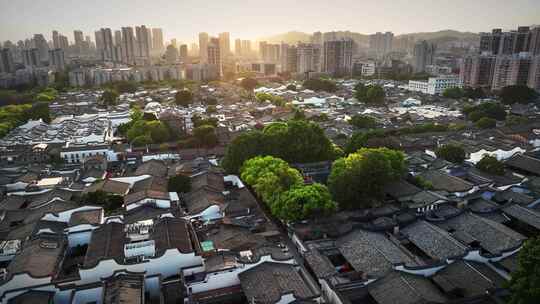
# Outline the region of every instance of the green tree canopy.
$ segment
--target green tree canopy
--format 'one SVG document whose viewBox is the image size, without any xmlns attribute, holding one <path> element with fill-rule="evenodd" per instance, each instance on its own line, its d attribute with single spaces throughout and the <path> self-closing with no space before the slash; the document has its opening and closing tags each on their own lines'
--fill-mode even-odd
<svg viewBox="0 0 540 304">
<path fill-rule="evenodd" d="M 247 77 L 248 78 L 243 78 L 240 83 L 241 87 L 245 89 L 247 91 L 251 93 L 257 87 L 258 83 L 258 81 L 257 80 L 253 78 Z"/>
<path fill-rule="evenodd" d="M 333 81 L 325 79 L 317 78 L 313 78 L 315 79 L 309 79 L 305 81 L 304 80 L 303 86 L 306 90 L 307 89 L 315 91 L 320 91 L 333 92 L 337 91 L 337 86 Z"/>
<path fill-rule="evenodd" d="M 182 106 L 186 107 L 191 103 L 193 99 L 193 95 L 191 91 L 184 89 L 179 91 L 178 91 L 175 96 L 175 103 Z"/>
<path fill-rule="evenodd" d="M 116 105 L 117 100 L 119 95 L 115 90 L 111 89 L 106 89 L 108 90 L 105 90 L 101 97 L 101 99 L 105 105 L 110 105 L 108 106 Z"/>
<path fill-rule="evenodd" d="M 376 119 L 370 116 L 357 114 L 357 115 L 352 116 L 350 121 L 349 122 L 351 125 L 358 129 L 369 129 L 377 127 L 377 123 Z"/>
<path fill-rule="evenodd" d="M 106 213 L 109 213 L 122 207 L 123 203 L 123 198 L 118 195 L 108 193 L 101 190 L 96 191 L 87 193 L 82 195 L 80 199 L 81 202 L 88 205 L 93 205 L 102 206 Z"/>
<path fill-rule="evenodd" d="M 215 127 L 210 125 L 204 125 L 194 128 L 193 133 L 193 135 L 197 141 L 200 146 L 210 148 L 215 146 L 218 144 L 218 140 L 217 135 L 215 129 Z"/>
<path fill-rule="evenodd" d="M 339 204 L 340 208 L 347 209 L 367 208 L 372 207 L 379 206 L 384 196 L 383 189 L 384 185 L 392 181 L 399 179 L 404 173 L 406 169 L 404 153 L 386 148 L 362 148 L 355 153 L 351 153 L 347 157 L 336 160 L 333 164 L 331 173 L 328 179 L 328 186 L 333 197 Z"/>
<path fill-rule="evenodd" d="M 249 159 L 245 162 L 240 170 L 242 180 L 252 187 L 255 191 L 263 200 L 267 204 L 271 207 L 280 194 L 296 186 L 300 186 L 303 182 L 303 178 L 297 170 L 290 167 L 284 160 L 270 156 L 260 156 Z"/>
<path fill-rule="evenodd" d="M 538 93 L 532 89 L 524 85 L 513 85 L 511 86 L 507 86 L 503 88 L 500 92 L 499 96 L 500 96 L 502 102 L 506 104 L 523 103 L 523 104 L 531 102 L 538 98 Z"/>
<path fill-rule="evenodd" d="M 179 174 L 168 179 L 168 191 L 170 192 L 187 193 L 191 191 L 191 178 L 188 176 Z"/>
<path fill-rule="evenodd" d="M 454 87 L 452 88 L 448 88 L 444 90 L 442 96 L 448 98 L 459 99 L 463 97 L 464 97 L 465 93 L 463 89 L 458 87 Z"/>
<path fill-rule="evenodd" d="M 476 126 L 481 129 L 487 129 L 496 127 L 496 120 L 492 118 L 487 117 L 483 117 L 478 120 L 475 123 Z"/>
<path fill-rule="evenodd" d="M 287 85 L 286 89 L 292 91 L 296 91 L 297 89 L 296 85 L 294 84 L 291 84 Z"/>
<path fill-rule="evenodd" d="M 525 124 L 529 123 L 529 119 L 527 117 L 515 115 L 508 115 L 506 118 L 505 124 L 508 126 L 513 126 Z"/>
<path fill-rule="evenodd" d="M 505 120 L 507 114 L 505 108 L 499 103 L 486 102 L 475 106 L 467 105 L 463 107 L 462 112 L 473 122 L 477 121 L 483 117 L 492 118 L 501 121 Z"/>
<path fill-rule="evenodd" d="M 375 104 L 380 104 L 384 103 L 385 97 L 385 93 L 383 87 L 379 85 L 369 85 L 368 88 L 366 95 L 366 103 Z"/>
<path fill-rule="evenodd" d="M 314 162 L 334 159 L 334 149 L 331 142 L 325 135 L 323 130 L 317 124 L 303 120 L 292 120 L 285 123 L 273 123 L 265 127 L 263 131 L 253 131 L 243 134 L 236 138 L 228 145 L 227 152 L 223 160 L 223 166 L 229 172 L 234 173 L 238 172 L 242 163 L 248 159 L 260 155 L 269 155 L 281 158 L 291 163 L 310 162 Z"/>
<path fill-rule="evenodd" d="M 440 147 L 436 150 L 436 153 L 437 157 L 444 159 L 450 162 L 457 163 L 461 163 L 465 160 L 466 154 L 466 153 L 462 146 L 454 144 L 447 144 Z"/>
<path fill-rule="evenodd" d="M 519 253 L 517 271 L 513 272 L 510 282 L 511 298 L 509 302 L 511 304 L 535 304 L 540 303 L 540 237 L 529 239 L 521 249 Z"/>
<path fill-rule="evenodd" d="M 496 157 L 488 155 L 484 155 L 482 159 L 476 164 L 476 168 L 487 173 L 495 175 L 504 175 L 505 171 L 504 164 L 497 159 Z"/>
<path fill-rule="evenodd" d="M 321 184 L 315 183 L 315 184 L 291 188 L 290 190 L 283 192 L 271 207 L 272 214 L 285 221 L 292 222 L 312 218 L 322 217 L 330 215 L 337 210 L 337 204 L 332 199 L 327 187 Z"/>
</svg>

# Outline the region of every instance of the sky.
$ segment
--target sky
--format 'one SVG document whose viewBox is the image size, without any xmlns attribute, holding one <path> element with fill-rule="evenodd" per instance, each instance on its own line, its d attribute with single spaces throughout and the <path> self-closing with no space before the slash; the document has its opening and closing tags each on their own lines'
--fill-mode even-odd
<svg viewBox="0 0 540 304">
<path fill-rule="evenodd" d="M 116 29 L 126 26 L 144 25 L 163 28 L 166 41 L 174 37 L 183 42 L 196 42 L 198 32 L 207 32 L 212 35 L 226 31 L 231 32 L 231 38 L 253 39 L 295 30 L 309 33 L 317 31 L 348 30 L 367 34 L 379 31 L 392 31 L 396 34 L 450 29 L 475 32 L 489 31 L 493 28 L 514 29 L 519 25 L 540 24 L 540 0 L 336 0 L 276 0 L 266 1 L 244 0 L 43 0 L 0 0 L 0 41 L 9 40 L 15 41 L 29 37 L 36 33 L 42 33 L 50 40 L 52 30 L 57 30 L 73 41 L 73 30 L 79 29 L 94 39 L 93 32 L 101 27 Z"/>
</svg>

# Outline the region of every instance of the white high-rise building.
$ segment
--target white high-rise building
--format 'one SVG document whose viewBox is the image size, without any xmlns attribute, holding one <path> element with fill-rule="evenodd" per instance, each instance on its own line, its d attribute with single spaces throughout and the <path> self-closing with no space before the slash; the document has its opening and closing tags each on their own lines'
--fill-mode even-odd
<svg viewBox="0 0 540 304">
<path fill-rule="evenodd" d="M 132 27 L 122 27 L 122 58 L 124 63 L 130 64 L 134 64 L 135 62 L 135 39 L 134 32 Z"/>
<path fill-rule="evenodd" d="M 163 52 L 164 48 L 164 45 L 163 32 L 161 28 L 153 28 L 152 31 L 152 50 L 154 50 L 156 52 Z"/>
<path fill-rule="evenodd" d="M 49 66 L 53 67 L 57 71 L 63 71 L 66 65 L 64 51 L 65 50 L 58 48 L 54 49 L 49 51 Z"/>
<path fill-rule="evenodd" d="M 143 60 L 148 60 L 150 56 L 150 48 L 148 30 L 143 24 L 142 26 L 138 26 L 136 27 L 137 49 L 137 56 L 135 57 L 138 57 Z"/>
<path fill-rule="evenodd" d="M 230 35 L 228 32 L 224 32 L 219 34 L 219 38 L 220 50 L 222 58 L 223 58 L 229 55 L 231 51 L 230 48 Z"/>
<path fill-rule="evenodd" d="M 220 47 L 220 39 L 218 38 L 211 38 L 207 46 L 207 56 L 208 64 L 213 65 L 217 68 L 218 74 L 220 77 L 222 74 L 222 59 Z"/>
</svg>

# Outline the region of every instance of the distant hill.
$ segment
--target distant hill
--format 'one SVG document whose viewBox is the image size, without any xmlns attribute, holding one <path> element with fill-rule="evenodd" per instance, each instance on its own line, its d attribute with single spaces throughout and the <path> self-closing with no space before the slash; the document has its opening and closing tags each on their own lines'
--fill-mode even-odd
<svg viewBox="0 0 540 304">
<path fill-rule="evenodd" d="M 257 41 L 265 41 L 269 43 L 280 43 L 282 42 L 290 44 L 295 44 L 300 41 L 301 42 L 309 42 L 311 37 L 311 34 L 306 33 L 297 31 L 290 31 L 290 32 L 279 34 L 273 35 L 271 36 L 258 38 Z"/>
<path fill-rule="evenodd" d="M 441 30 L 443 31 L 409 33 L 400 35 L 396 35 L 396 38 L 408 36 L 414 38 L 414 40 L 429 40 L 435 42 L 446 42 L 454 40 L 462 40 L 475 41 L 479 39 L 479 33 L 463 32 L 452 30 Z M 258 38 L 257 41 L 266 41 L 270 43 L 278 43 L 283 42 L 291 44 L 294 44 L 298 42 L 309 42 L 311 38 L 311 34 L 297 31 L 290 31 L 290 32 L 264 37 Z M 337 31 L 337 36 L 345 36 L 352 37 L 353 39 L 361 44 L 367 44 L 369 40 L 369 35 L 355 32 Z"/>
<path fill-rule="evenodd" d="M 449 40 L 450 37 L 454 40 L 479 40 L 479 34 L 470 32 L 463 32 L 452 30 L 441 30 L 443 31 L 430 32 L 426 32 L 410 33 L 396 36 L 399 37 L 412 37 L 416 40 L 431 40 L 440 41 Z"/>
</svg>

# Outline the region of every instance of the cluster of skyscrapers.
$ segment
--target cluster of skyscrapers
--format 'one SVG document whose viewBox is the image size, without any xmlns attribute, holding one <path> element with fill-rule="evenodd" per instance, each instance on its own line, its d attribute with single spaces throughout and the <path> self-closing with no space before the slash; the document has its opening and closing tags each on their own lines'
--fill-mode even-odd
<svg viewBox="0 0 540 304">
<path fill-rule="evenodd" d="M 494 90 L 499 90 L 505 86 L 514 85 L 525 85 L 537 90 L 540 90 L 540 27 L 531 28 L 524 26 L 514 31 L 505 32 L 500 29 L 495 29 L 490 33 L 482 33 L 480 39 L 479 54 L 464 58 L 460 70 L 460 77 L 464 86 L 484 88 Z"/>
</svg>

